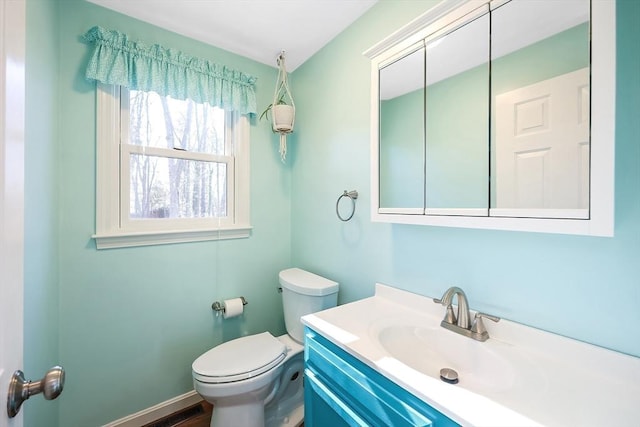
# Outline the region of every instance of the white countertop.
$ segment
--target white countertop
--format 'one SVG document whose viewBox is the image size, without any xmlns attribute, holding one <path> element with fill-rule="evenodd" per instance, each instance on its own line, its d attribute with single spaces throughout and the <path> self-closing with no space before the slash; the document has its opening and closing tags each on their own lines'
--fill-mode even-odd
<svg viewBox="0 0 640 427">
<path fill-rule="evenodd" d="M 504 369 L 496 370 L 496 384 L 473 380 L 473 373 L 461 374 L 460 383 L 453 386 L 437 379 L 437 375 L 428 375 L 398 360 L 377 339 L 381 330 L 392 325 L 439 325 L 444 316 L 445 308 L 428 298 L 377 283 L 375 296 L 303 317 L 302 322 L 324 336 L 335 344 L 415 395 L 456 422 L 466 426 L 514 427 L 519 426 L 640 426 L 640 359 L 505 320 L 496 323 L 484 321 L 491 338 L 484 343 L 441 329 L 459 338 L 465 356 L 473 355 L 475 350 L 489 352 L 504 362 Z"/>
</svg>

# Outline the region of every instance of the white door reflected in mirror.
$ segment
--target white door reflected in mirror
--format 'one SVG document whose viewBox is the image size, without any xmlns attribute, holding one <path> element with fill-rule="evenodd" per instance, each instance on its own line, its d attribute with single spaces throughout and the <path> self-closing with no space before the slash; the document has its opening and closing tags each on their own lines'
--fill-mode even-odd
<svg viewBox="0 0 640 427">
<path fill-rule="evenodd" d="M 589 68 L 585 68 L 496 96 L 496 205 L 490 215 L 519 216 L 550 216 L 570 218 L 588 218 L 589 188 Z"/>
</svg>

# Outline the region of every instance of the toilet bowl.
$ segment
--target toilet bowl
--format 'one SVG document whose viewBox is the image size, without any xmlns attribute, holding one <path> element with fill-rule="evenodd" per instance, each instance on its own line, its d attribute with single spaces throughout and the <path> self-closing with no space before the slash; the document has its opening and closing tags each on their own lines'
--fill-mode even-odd
<svg viewBox="0 0 640 427">
<path fill-rule="evenodd" d="M 303 329 L 300 320 L 301 316 L 335 306 L 337 302 L 338 283 L 297 268 L 291 268 L 280 273 L 287 334 L 275 337 L 268 332 L 264 332 L 235 339 L 216 346 L 199 357 L 192 364 L 194 388 L 202 397 L 214 406 L 211 423 L 211 427 L 270 427 L 299 426 L 303 420 Z"/>
</svg>

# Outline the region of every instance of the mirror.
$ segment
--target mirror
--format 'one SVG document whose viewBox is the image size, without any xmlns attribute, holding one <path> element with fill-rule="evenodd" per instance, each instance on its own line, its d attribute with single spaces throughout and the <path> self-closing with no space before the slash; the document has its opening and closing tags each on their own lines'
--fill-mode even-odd
<svg viewBox="0 0 640 427">
<path fill-rule="evenodd" d="M 489 196 L 489 134 L 488 130 L 489 116 L 489 17 L 487 13 L 463 25 L 454 24 L 453 28 L 446 28 L 443 34 L 426 40 L 426 97 L 425 108 L 426 124 L 425 128 L 426 164 L 426 214 L 468 215 L 487 215 Z"/>
<path fill-rule="evenodd" d="M 589 13 L 590 5 L 588 0 L 547 0 L 527 1 L 513 0 L 492 11 L 492 32 L 491 85 L 493 105 L 492 124 L 492 162 L 491 215 L 578 218 L 589 218 L 590 114 L 590 56 Z"/>
<path fill-rule="evenodd" d="M 590 221 L 596 217 L 612 224 L 612 195 L 605 194 L 613 183 L 613 120 L 615 77 L 615 4 L 585 0 L 489 0 L 483 2 L 444 0 L 441 5 L 392 35 L 400 38 L 393 43 L 385 40 L 368 51 L 375 51 L 372 80 L 375 84 L 374 128 L 372 178 L 378 182 L 374 190 L 374 218 L 386 221 L 491 228 L 519 229 L 521 223 L 532 229 L 548 227 L 528 219 L 544 218 L 551 229 L 580 229 L 591 235 Z M 603 160 L 595 154 L 593 141 L 596 134 L 600 135 Z M 588 220 L 582 226 L 562 221 L 566 219 Z M 526 219 L 520 222 L 500 222 L 499 218 Z M 600 95 L 595 96 L 594 79 L 598 80 Z M 397 214 L 392 220 L 377 214 Z M 592 41 L 595 33 L 600 34 L 599 44 Z M 457 216 L 466 222 L 444 219 Z M 594 23 L 590 19 L 592 14 L 601 18 Z M 605 187 L 593 185 L 596 181 L 606 183 Z M 406 213 L 425 219 L 410 219 Z M 600 201 L 608 202 L 605 209 Z"/>
<path fill-rule="evenodd" d="M 379 148 L 380 152 L 379 175 L 379 202 L 381 207 L 392 210 L 404 209 L 407 213 L 414 212 L 422 214 L 424 207 L 424 89 L 425 82 L 424 77 L 425 52 L 424 43 L 421 42 L 402 54 L 400 58 L 381 68 L 379 72 L 379 112 Z"/>
</svg>

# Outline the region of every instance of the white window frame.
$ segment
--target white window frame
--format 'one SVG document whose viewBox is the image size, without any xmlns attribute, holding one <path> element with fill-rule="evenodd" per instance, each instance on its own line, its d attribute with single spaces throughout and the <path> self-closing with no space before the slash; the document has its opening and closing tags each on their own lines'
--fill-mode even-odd
<svg viewBox="0 0 640 427">
<path fill-rule="evenodd" d="M 121 150 L 121 121 L 122 108 L 127 105 L 126 99 L 121 107 L 121 86 L 111 85 L 97 83 L 96 210 L 96 233 L 92 236 L 95 240 L 97 249 L 101 249 L 241 238 L 248 238 L 251 232 L 250 217 L 250 171 L 249 134 L 250 126 L 248 116 L 232 113 L 230 123 L 233 129 L 229 143 L 232 147 L 232 158 L 219 158 L 227 164 L 230 176 L 229 183 L 234 188 L 228 188 L 227 210 L 229 214 L 225 219 L 168 219 L 129 220 L 128 183 L 121 182 L 128 173 L 121 174 L 120 167 L 128 168 L 126 159 L 131 151 Z M 145 148 L 145 154 L 152 154 L 153 149 Z M 176 152 L 174 157 L 180 158 L 182 153 Z"/>
</svg>

